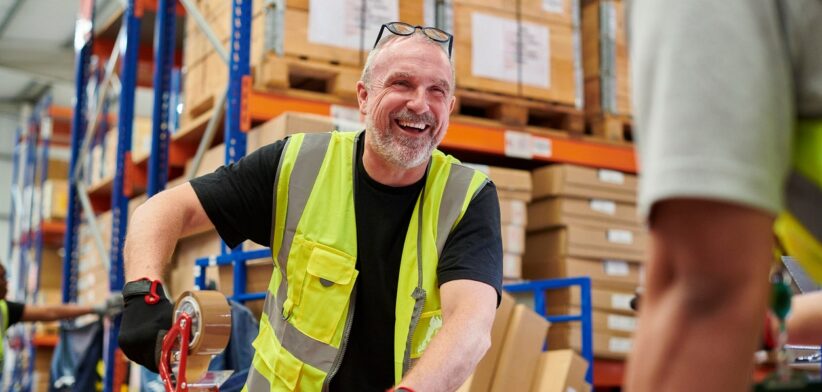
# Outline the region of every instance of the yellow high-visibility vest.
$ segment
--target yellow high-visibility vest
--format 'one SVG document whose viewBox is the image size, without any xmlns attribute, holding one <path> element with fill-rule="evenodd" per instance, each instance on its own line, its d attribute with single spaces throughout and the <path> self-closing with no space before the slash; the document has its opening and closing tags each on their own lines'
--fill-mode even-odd
<svg viewBox="0 0 822 392">
<path fill-rule="evenodd" d="M 333 132 L 329 133 L 292 135 L 287 141 L 277 169 L 275 205 L 273 209 L 272 256 L 276 267 L 269 284 L 258 336 L 253 343 L 256 350 L 244 391 L 326 391 L 331 379 L 339 368 L 352 324 L 358 272 L 356 268 L 357 248 L 354 190 L 356 179 L 356 148 L 361 132 Z M 395 383 L 399 381 L 425 349 L 442 325 L 440 301 L 436 271 L 439 257 L 449 234 L 463 216 L 471 200 L 489 180 L 485 175 L 461 164 L 454 158 L 435 150 L 428 167 L 425 182 L 410 220 L 402 253 L 396 301 L 394 343 Z"/>
<path fill-rule="evenodd" d="M 811 278 L 822 284 L 822 121 L 799 120 L 795 135 L 793 153 L 793 169 L 788 178 L 786 190 L 786 208 L 775 221 L 774 230 L 778 240 L 785 253 L 795 258 L 803 267 Z"/>
</svg>

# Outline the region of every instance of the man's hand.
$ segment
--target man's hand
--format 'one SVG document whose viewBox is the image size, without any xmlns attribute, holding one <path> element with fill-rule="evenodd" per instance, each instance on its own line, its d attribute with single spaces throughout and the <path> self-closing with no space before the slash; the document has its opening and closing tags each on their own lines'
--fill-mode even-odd
<svg viewBox="0 0 822 392">
<path fill-rule="evenodd" d="M 124 287 L 123 294 L 125 303 L 118 341 L 120 347 L 129 359 L 156 373 L 158 372 L 159 349 L 162 339 L 172 325 L 173 305 L 165 296 L 160 282 L 143 279 L 131 282 Z"/>
</svg>

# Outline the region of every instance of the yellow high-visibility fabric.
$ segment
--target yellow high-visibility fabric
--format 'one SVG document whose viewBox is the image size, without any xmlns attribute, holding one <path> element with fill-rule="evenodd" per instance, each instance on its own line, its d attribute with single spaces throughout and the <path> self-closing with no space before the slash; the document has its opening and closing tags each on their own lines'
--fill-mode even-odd
<svg viewBox="0 0 822 392">
<path fill-rule="evenodd" d="M 354 200 L 356 145 L 360 133 L 334 132 L 329 134 L 297 134 L 290 137 L 282 155 L 277 177 L 272 236 L 272 255 L 276 267 L 270 282 L 258 337 L 254 341 L 255 357 L 245 390 L 255 392 L 259 390 L 321 390 L 327 383 L 328 375 L 338 367 L 346 340 L 346 328 L 350 323 L 352 301 L 359 272 L 356 268 L 357 246 Z M 403 363 L 420 355 L 442 324 L 436 272 L 439 256 L 438 241 L 446 237 L 463 215 L 472 198 L 487 182 L 486 175 L 461 165 L 456 159 L 435 150 L 428 169 L 425 186 L 413 212 L 404 244 L 398 284 L 395 335 L 395 377 L 398 382 L 403 374 Z M 416 302 L 409 294 L 420 289 L 425 291 L 425 301 L 416 305 L 423 309 L 419 319 L 413 318 Z M 310 161 L 322 153 L 322 162 L 312 171 Z M 318 147 L 321 138 L 328 144 L 321 152 Z"/>
</svg>

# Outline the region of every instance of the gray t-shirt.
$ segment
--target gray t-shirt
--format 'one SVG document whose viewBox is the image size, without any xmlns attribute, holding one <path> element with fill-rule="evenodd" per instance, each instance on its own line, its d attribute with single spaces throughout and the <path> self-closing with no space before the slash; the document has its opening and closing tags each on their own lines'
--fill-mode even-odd
<svg viewBox="0 0 822 392">
<path fill-rule="evenodd" d="M 772 0 L 634 0 L 629 5 L 631 72 L 641 176 L 638 202 L 641 214 L 646 218 L 654 202 L 677 197 L 703 198 L 735 202 L 777 214 L 783 206 L 783 188 L 790 165 L 794 125 L 797 117 L 822 119 L 822 0 Z"/>
</svg>

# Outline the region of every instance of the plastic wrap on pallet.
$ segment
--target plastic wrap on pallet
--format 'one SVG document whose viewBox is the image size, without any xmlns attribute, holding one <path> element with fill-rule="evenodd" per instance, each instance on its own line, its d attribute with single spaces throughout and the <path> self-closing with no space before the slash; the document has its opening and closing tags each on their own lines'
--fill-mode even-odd
<svg viewBox="0 0 822 392">
<path fill-rule="evenodd" d="M 579 0 L 571 0 L 572 23 L 573 33 L 574 69 L 575 91 L 576 89 L 575 100 L 575 107 L 581 110 L 584 106 L 584 78 L 582 54 L 581 21 L 581 13 Z"/>
<path fill-rule="evenodd" d="M 605 112 L 613 113 L 618 112 L 617 101 L 617 92 L 616 79 L 617 81 L 616 62 L 617 16 L 614 3 L 611 1 L 603 1 L 600 6 L 600 16 L 601 70 L 602 91 L 601 95 L 602 99 L 601 105 Z"/>
</svg>

